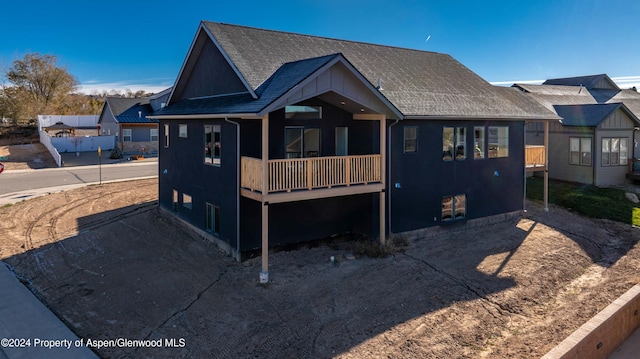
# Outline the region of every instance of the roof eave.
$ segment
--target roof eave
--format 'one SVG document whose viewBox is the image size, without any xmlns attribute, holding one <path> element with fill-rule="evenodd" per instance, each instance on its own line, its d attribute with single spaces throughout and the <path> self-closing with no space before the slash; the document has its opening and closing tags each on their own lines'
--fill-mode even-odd
<svg viewBox="0 0 640 359">
<path fill-rule="evenodd" d="M 527 121 L 557 121 L 561 120 L 561 117 L 528 116 L 504 116 L 482 115 L 467 116 L 461 115 L 408 115 L 401 118 L 407 120 L 491 120 L 506 121 L 510 120 Z"/>
<path fill-rule="evenodd" d="M 147 116 L 148 118 L 153 119 L 162 120 L 187 119 L 217 119 L 232 118 L 253 119 L 257 119 L 262 118 L 262 115 L 255 113 L 226 113 L 222 114 L 186 114 L 178 115 L 180 114 L 168 115 L 157 115 Z"/>
</svg>

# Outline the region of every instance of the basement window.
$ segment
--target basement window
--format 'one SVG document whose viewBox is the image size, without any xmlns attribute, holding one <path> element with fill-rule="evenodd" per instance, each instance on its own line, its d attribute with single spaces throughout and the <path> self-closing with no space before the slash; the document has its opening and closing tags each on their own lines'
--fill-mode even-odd
<svg viewBox="0 0 640 359">
<path fill-rule="evenodd" d="M 466 195 L 462 194 L 452 196 L 444 196 L 442 200 L 442 216 L 441 218 L 443 222 L 447 222 L 464 219 L 466 216 Z"/>
<path fill-rule="evenodd" d="M 183 207 L 190 209 L 192 209 L 192 198 L 190 195 L 186 194 L 183 193 L 182 198 L 182 203 Z"/>
</svg>

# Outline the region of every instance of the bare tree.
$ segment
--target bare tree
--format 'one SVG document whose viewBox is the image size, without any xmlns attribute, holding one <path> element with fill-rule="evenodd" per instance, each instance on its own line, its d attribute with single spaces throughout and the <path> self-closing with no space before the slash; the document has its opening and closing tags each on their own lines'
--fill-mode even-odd
<svg viewBox="0 0 640 359">
<path fill-rule="evenodd" d="M 4 96 L 12 97 L 13 102 L 20 102 L 21 106 L 16 106 L 19 110 L 18 118 L 24 118 L 35 119 L 38 114 L 49 113 L 54 113 L 68 95 L 76 90 L 78 82 L 66 69 L 57 65 L 56 55 L 33 53 L 25 55 L 22 60 L 15 60 L 10 68 L 5 71 L 5 76 L 12 90 L 7 92 L 8 85 L 3 89 Z"/>
</svg>

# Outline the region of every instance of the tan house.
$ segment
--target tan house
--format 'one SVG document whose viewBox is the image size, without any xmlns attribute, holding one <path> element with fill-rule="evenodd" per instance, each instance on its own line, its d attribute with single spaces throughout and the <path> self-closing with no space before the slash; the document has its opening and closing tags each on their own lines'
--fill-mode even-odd
<svg viewBox="0 0 640 359">
<path fill-rule="evenodd" d="M 555 112 L 562 120 L 550 123 L 549 136 L 549 178 L 600 186 L 622 185 L 628 181 L 629 163 L 634 157 L 640 124 L 640 94 L 634 90 L 622 90 L 605 74 L 588 76 L 547 80 L 541 85 L 517 84 L 513 85 L 542 105 Z M 543 144 L 543 128 L 541 123 L 528 123 L 526 129 L 526 144 Z"/>
</svg>

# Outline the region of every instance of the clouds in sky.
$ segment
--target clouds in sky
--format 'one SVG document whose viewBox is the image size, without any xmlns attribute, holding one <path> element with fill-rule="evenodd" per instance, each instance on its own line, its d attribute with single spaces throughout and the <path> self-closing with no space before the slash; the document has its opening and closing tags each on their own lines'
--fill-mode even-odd
<svg viewBox="0 0 640 359">
<path fill-rule="evenodd" d="M 141 90 L 143 90 L 148 93 L 158 93 L 172 86 L 174 79 L 163 79 L 153 78 L 151 79 L 146 79 L 122 81 L 104 82 L 97 80 L 92 80 L 80 83 L 78 87 L 78 92 L 81 93 L 87 94 L 107 92 L 114 90 L 121 93 L 128 89 L 134 92 Z"/>
</svg>

